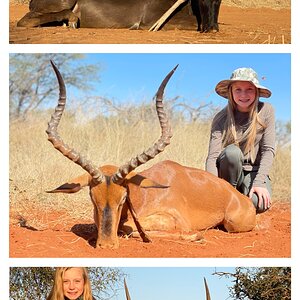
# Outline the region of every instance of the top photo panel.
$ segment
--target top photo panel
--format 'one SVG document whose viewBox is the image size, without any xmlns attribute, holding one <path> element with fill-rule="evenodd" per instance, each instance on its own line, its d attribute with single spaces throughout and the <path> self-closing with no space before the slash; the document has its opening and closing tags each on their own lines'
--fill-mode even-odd
<svg viewBox="0 0 300 300">
<path fill-rule="evenodd" d="M 9 26 L 10 30 L 9 37 L 9 44 L 291 44 L 291 0 L 252 0 L 248 1 L 236 0 L 134 0 L 30 0 L 10 0 Z"/>
</svg>

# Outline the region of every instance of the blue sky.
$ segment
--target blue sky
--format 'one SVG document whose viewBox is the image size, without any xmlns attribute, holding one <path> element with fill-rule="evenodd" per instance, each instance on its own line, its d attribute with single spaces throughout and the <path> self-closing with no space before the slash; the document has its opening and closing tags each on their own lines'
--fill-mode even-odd
<svg viewBox="0 0 300 300">
<path fill-rule="evenodd" d="M 205 292 L 203 278 L 205 277 L 208 283 L 212 300 L 227 300 L 231 299 L 227 287 L 232 285 L 231 280 L 233 279 L 220 278 L 212 273 L 216 271 L 230 272 L 234 272 L 234 268 L 226 268 L 220 267 L 216 268 L 210 267 L 129 267 L 127 268 L 120 268 L 129 276 L 126 280 L 132 300 L 165 300 L 169 299 L 176 300 L 181 300 L 185 299 L 190 300 L 205 300 Z M 113 300 L 122 300 L 126 299 L 124 290 L 123 289 L 119 292 L 118 296 L 113 298 Z"/>
<path fill-rule="evenodd" d="M 271 102 L 275 108 L 276 118 L 285 121 L 290 120 L 291 110 L 291 55 L 284 53 L 256 53 L 252 54 L 242 53 L 209 54 L 201 53 L 164 53 L 146 54 L 142 53 L 108 54 L 86 54 L 84 60 L 88 63 L 98 63 L 101 67 L 100 80 L 92 94 L 109 97 L 118 103 L 132 103 L 142 101 L 150 101 L 155 93 L 161 81 L 165 76 L 175 65 L 179 64 L 178 69 L 169 83 L 165 92 L 168 99 L 180 95 L 188 105 L 197 107 L 202 102 L 210 102 L 219 107 L 226 105 L 226 100 L 219 96 L 214 91 L 215 85 L 221 80 L 229 78 L 233 70 L 239 67 L 251 67 L 258 73 L 261 84 L 269 88 L 272 92 L 272 97 L 266 100 L 262 97 L 263 101 Z"/>
</svg>

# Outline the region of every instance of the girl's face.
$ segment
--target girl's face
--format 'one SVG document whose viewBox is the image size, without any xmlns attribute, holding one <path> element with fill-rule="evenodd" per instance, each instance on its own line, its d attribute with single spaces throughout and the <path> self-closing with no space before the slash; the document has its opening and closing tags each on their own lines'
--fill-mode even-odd
<svg viewBox="0 0 300 300">
<path fill-rule="evenodd" d="M 63 284 L 64 296 L 71 300 L 74 300 L 78 298 L 83 294 L 84 288 L 84 282 L 83 273 L 81 269 L 79 268 L 71 268 L 67 270 L 66 270 L 63 277 Z"/>
<path fill-rule="evenodd" d="M 233 99 L 236 104 L 238 111 L 243 112 L 249 112 L 252 104 L 255 101 L 256 97 L 257 90 L 255 86 L 249 82 L 243 81 L 238 81 L 231 84 Z"/>
</svg>

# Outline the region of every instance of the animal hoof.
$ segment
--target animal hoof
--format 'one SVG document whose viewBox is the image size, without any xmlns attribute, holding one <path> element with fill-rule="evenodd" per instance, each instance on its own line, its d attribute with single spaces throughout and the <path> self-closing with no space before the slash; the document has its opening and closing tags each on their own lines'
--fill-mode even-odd
<svg viewBox="0 0 300 300">
<path fill-rule="evenodd" d="M 130 30 L 138 30 L 140 28 L 140 24 L 138 23 L 136 23 L 132 25 L 129 29 Z"/>
<path fill-rule="evenodd" d="M 77 29 L 77 23 L 75 22 L 69 22 L 69 27 L 75 29 Z"/>
</svg>

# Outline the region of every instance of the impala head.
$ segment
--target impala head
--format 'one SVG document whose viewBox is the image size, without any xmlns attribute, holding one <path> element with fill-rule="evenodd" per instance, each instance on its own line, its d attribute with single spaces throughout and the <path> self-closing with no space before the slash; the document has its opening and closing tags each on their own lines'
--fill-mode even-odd
<svg viewBox="0 0 300 300">
<path fill-rule="evenodd" d="M 119 244 L 117 233 L 122 209 L 127 197 L 127 186 L 128 182 L 137 182 L 130 172 L 140 165 L 141 165 L 152 159 L 161 152 L 162 152 L 169 143 L 172 135 L 171 130 L 163 105 L 163 94 L 166 85 L 176 69 L 177 66 L 168 74 L 161 84 L 155 96 L 156 102 L 156 109 L 161 129 L 161 136 L 151 147 L 135 157 L 120 167 L 112 166 L 104 166 L 99 168 L 94 164 L 68 145 L 64 143 L 62 139 L 59 135 L 57 129 L 66 104 L 66 88 L 62 77 L 55 64 L 51 61 L 52 66 L 55 72 L 59 86 L 59 96 L 58 103 L 52 116 L 47 129 L 48 139 L 59 152 L 83 168 L 87 173 L 70 181 L 60 186 L 54 190 L 49 191 L 55 193 L 59 192 L 68 193 L 73 193 L 78 191 L 85 186 L 89 186 L 90 192 L 90 196 L 94 206 L 94 217 L 98 232 L 96 247 L 109 248 L 118 248 Z M 138 180 L 138 184 L 141 186 L 145 185 L 154 187 L 161 186 L 155 182 Z"/>
</svg>

